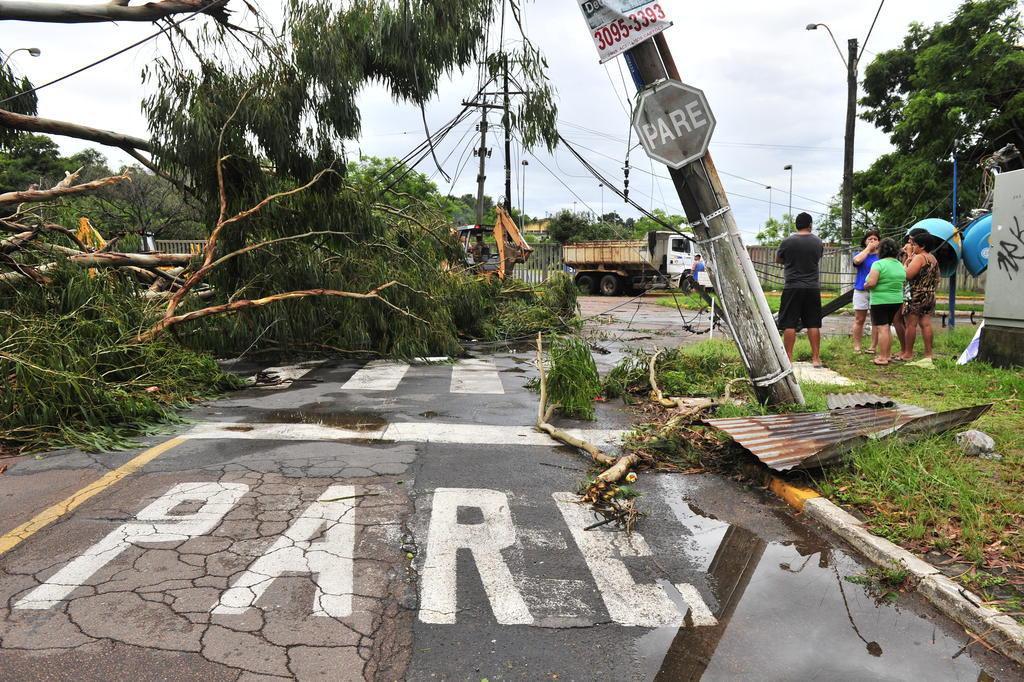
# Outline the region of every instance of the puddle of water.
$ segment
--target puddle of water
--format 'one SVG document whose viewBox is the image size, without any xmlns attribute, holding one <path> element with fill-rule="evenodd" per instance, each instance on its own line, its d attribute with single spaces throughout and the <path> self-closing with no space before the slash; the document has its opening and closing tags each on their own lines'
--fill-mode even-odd
<svg viewBox="0 0 1024 682">
<path fill-rule="evenodd" d="M 685 551 L 698 570 L 706 572 L 714 600 L 707 600 L 719 624 L 713 627 L 656 628 L 636 641 L 643 679 L 668 680 L 731 679 L 987 679 L 1004 677 L 998 666 L 1013 665 L 983 652 L 979 645 L 955 657 L 968 641 L 955 626 L 947 630 L 934 619 L 920 615 L 928 607 L 918 598 L 902 594 L 894 601 L 877 599 L 867 587 L 846 580 L 867 570 L 851 557 L 797 526 L 790 529 L 796 537 L 790 542 L 768 542 L 752 532 L 716 519 L 686 500 L 686 488 L 667 478 L 665 499 L 682 525 L 689 531 Z M 676 602 L 673 588 L 664 590 Z"/>
<path fill-rule="evenodd" d="M 304 405 L 292 410 L 284 410 L 262 411 L 250 419 L 262 423 L 307 424 L 314 424 L 342 428 L 355 431 L 379 431 L 389 424 L 388 420 L 376 413 L 353 411 L 339 411 L 328 409 L 326 404 L 315 403 L 308 405 Z"/>
<path fill-rule="evenodd" d="M 237 432 L 249 432 L 254 430 L 254 427 L 245 425 L 237 425 L 233 426 L 227 426 L 222 429 L 226 431 Z"/>
<path fill-rule="evenodd" d="M 434 419 L 440 417 L 451 417 L 451 415 L 447 413 L 430 410 L 418 414 L 419 416 L 427 419 Z"/>
</svg>

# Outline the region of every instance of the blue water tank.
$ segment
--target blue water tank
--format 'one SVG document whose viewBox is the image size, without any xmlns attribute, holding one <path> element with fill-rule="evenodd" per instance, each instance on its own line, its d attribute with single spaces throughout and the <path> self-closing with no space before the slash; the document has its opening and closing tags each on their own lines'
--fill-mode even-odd
<svg viewBox="0 0 1024 682">
<path fill-rule="evenodd" d="M 932 244 L 927 248 L 936 258 L 939 264 L 940 272 L 943 277 L 953 276 L 960 261 L 961 245 L 961 238 L 951 222 L 937 218 L 929 218 L 918 222 L 906 232 L 908 237 L 924 231 L 933 237 Z"/>
<path fill-rule="evenodd" d="M 964 230 L 963 247 L 963 258 L 965 266 L 972 276 L 978 276 L 987 270 L 989 261 L 990 238 L 992 227 L 992 214 L 990 213 L 973 220 Z"/>
</svg>

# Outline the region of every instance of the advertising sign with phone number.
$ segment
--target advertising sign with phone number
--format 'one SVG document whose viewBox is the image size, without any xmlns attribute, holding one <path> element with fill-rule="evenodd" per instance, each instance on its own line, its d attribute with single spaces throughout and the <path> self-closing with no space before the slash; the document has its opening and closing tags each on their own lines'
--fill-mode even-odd
<svg viewBox="0 0 1024 682">
<path fill-rule="evenodd" d="M 579 0 L 579 4 L 586 20 L 600 57 L 600 64 L 608 61 L 663 31 L 672 25 L 664 8 L 668 0 Z"/>
</svg>

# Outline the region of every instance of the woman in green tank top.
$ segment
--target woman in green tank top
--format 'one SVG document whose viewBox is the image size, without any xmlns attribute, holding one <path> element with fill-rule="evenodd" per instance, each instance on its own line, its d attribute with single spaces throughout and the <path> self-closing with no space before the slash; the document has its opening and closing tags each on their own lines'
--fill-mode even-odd
<svg viewBox="0 0 1024 682">
<path fill-rule="evenodd" d="M 890 327 L 896 314 L 903 305 L 903 290 L 906 279 L 906 269 L 898 260 L 899 248 L 894 240 L 887 238 L 880 243 L 878 252 L 879 258 L 872 266 L 865 285 L 870 291 L 870 300 L 872 324 L 878 328 L 878 352 L 873 363 L 882 366 L 889 364 L 891 357 L 892 337 Z"/>
</svg>

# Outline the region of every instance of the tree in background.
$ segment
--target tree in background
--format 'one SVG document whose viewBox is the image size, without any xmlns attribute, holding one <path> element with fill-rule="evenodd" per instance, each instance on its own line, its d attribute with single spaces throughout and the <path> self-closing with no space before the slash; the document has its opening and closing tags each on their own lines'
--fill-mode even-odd
<svg viewBox="0 0 1024 682">
<path fill-rule="evenodd" d="M 764 246 L 778 246 L 784 238 L 794 231 L 792 216 L 787 213 L 778 218 L 769 218 L 755 237 L 757 244 Z"/>
<path fill-rule="evenodd" d="M 912 23 L 901 47 L 878 54 L 865 71 L 862 117 L 888 134 L 895 150 L 878 158 L 868 170 L 856 174 L 854 199 L 876 214 L 883 231 L 897 232 L 918 220 L 934 215 L 949 216 L 953 177 L 951 155 L 957 156 L 960 174 L 959 216 L 978 206 L 981 192 L 980 160 L 1010 142 L 1024 150 L 1024 51 L 1020 47 L 1024 33 L 1016 0 L 973 0 L 964 2 L 949 21 L 929 27 Z"/>
<path fill-rule="evenodd" d="M 636 220 L 632 226 L 632 233 L 634 237 L 641 238 L 645 238 L 648 232 L 665 230 L 664 225 L 646 216 L 643 216 Z M 664 223 L 675 226 L 680 229 L 687 229 L 688 223 L 684 215 L 670 214 L 661 209 L 653 209 L 652 214 L 658 217 L 658 219 Z"/>
<path fill-rule="evenodd" d="M 0 150 L 0 192 L 21 190 L 33 185 L 48 188 L 63 178 L 66 172 L 72 172 L 80 168 L 90 169 L 96 166 L 101 166 L 106 170 L 103 156 L 90 148 L 69 157 L 62 156 L 56 143 L 48 136 L 29 134 L 13 135 L 9 138 L 5 149 Z"/>
<path fill-rule="evenodd" d="M 601 240 L 624 239 L 631 238 L 624 224 L 617 224 L 593 219 L 589 214 L 574 212 L 568 209 L 564 209 L 551 218 L 548 228 L 548 234 L 551 239 L 562 244 Z"/>
</svg>

